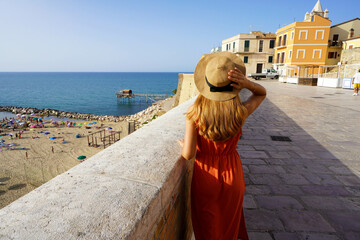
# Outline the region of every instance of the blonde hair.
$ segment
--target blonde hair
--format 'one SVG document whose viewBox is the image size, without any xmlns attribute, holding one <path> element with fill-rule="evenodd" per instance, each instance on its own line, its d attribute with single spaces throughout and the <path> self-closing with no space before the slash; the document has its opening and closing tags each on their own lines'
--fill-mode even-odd
<svg viewBox="0 0 360 240">
<path fill-rule="evenodd" d="M 237 134 L 241 129 L 247 117 L 248 113 L 246 109 L 241 102 L 239 95 L 232 99 L 225 101 L 214 101 L 206 98 L 200 94 L 193 105 L 186 114 L 188 119 L 193 119 L 198 129 L 200 135 L 207 139 L 214 141 L 223 141 L 228 139 Z"/>
</svg>

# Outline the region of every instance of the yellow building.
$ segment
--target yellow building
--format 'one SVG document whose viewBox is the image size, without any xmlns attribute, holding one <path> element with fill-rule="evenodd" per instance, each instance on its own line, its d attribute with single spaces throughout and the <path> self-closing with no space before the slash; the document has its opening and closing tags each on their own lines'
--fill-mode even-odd
<svg viewBox="0 0 360 240">
<path fill-rule="evenodd" d="M 295 22 L 277 30 L 276 34 L 275 61 L 274 67 L 278 70 L 279 66 L 311 66 L 316 67 L 321 65 L 325 65 L 326 56 L 328 44 L 331 21 L 328 18 L 328 10 L 323 11 L 319 0 L 310 14 L 306 12 L 304 22 Z"/>
<path fill-rule="evenodd" d="M 357 42 L 352 39 L 355 36 L 360 34 L 360 18 L 355 18 L 332 26 L 331 26 L 330 30 L 329 43 L 327 54 L 326 65 L 337 65 L 341 60 L 342 53 L 343 49 L 347 49 L 352 46 L 357 45 L 352 45 L 351 42 Z M 351 44 L 342 44 L 346 42 Z"/>
<path fill-rule="evenodd" d="M 351 49 L 360 48 L 360 35 L 356 35 L 358 36 L 351 37 L 343 41 L 343 48 L 344 50 L 349 49 Z"/>
</svg>

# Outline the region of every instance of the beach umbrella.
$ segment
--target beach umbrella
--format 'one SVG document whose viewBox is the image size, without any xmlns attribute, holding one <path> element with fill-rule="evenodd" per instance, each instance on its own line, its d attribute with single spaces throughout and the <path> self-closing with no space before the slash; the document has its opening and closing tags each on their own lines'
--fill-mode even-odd
<svg viewBox="0 0 360 240">
<path fill-rule="evenodd" d="M 89 123 L 87 122 L 83 123 L 86 125 Z"/>
<path fill-rule="evenodd" d="M 46 135 L 50 134 L 50 132 L 45 132 L 44 135 Z"/>
<path fill-rule="evenodd" d="M 77 124 L 80 126 L 84 124 L 82 123 Z"/>
<path fill-rule="evenodd" d="M 78 160 L 82 160 L 86 158 L 86 156 L 82 155 L 77 157 Z"/>
<path fill-rule="evenodd" d="M 35 129 L 34 128 L 30 128 L 30 131 L 34 131 Z"/>
<path fill-rule="evenodd" d="M 111 130 L 113 128 L 109 127 L 108 126 L 107 130 Z"/>
<path fill-rule="evenodd" d="M 33 118 L 31 119 L 33 120 L 37 120 L 39 119 L 35 117 Z"/>
<path fill-rule="evenodd" d="M 36 114 L 32 113 L 30 115 L 32 116 Z"/>
<path fill-rule="evenodd" d="M 80 134 L 75 134 L 77 135 L 74 137 L 79 138 L 82 136 Z"/>
<path fill-rule="evenodd" d="M 57 138 L 58 137 L 51 137 L 48 139 L 53 140 Z"/>
<path fill-rule="evenodd" d="M 33 128 L 37 127 L 37 125 L 32 125 L 29 127 Z"/>
<path fill-rule="evenodd" d="M 11 125 L 15 124 L 13 122 L 8 122 L 7 124 Z"/>
</svg>

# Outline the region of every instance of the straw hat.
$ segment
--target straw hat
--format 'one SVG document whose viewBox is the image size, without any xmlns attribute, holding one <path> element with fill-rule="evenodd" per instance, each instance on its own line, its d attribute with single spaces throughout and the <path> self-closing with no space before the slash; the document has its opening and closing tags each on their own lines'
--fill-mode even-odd
<svg viewBox="0 0 360 240">
<path fill-rule="evenodd" d="M 217 101 L 224 101 L 229 100 L 235 97 L 241 91 L 229 85 L 233 82 L 228 79 L 228 72 L 236 67 L 246 76 L 246 70 L 245 66 L 243 62 L 239 57 L 232 53 L 228 52 L 218 52 L 216 53 L 208 54 L 202 57 L 198 63 L 195 70 L 194 75 L 195 84 L 199 92 L 205 97 L 212 100 Z"/>
</svg>

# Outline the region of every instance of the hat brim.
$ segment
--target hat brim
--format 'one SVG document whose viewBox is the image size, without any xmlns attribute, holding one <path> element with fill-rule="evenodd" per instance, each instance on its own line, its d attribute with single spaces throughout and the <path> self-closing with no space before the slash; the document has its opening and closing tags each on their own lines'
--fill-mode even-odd
<svg viewBox="0 0 360 240">
<path fill-rule="evenodd" d="M 205 77 L 205 72 L 208 62 L 212 59 L 216 57 L 223 56 L 227 57 L 232 60 L 235 66 L 246 76 L 246 70 L 245 66 L 243 62 L 239 57 L 232 53 L 228 52 L 218 52 L 216 53 L 208 54 L 203 57 L 198 63 L 195 69 L 194 74 L 194 78 L 195 84 L 200 94 L 209 99 L 216 101 L 225 101 L 229 100 L 233 98 L 239 94 L 240 90 L 235 88 L 231 91 L 217 92 L 211 92 L 209 87 L 206 82 Z"/>
</svg>

